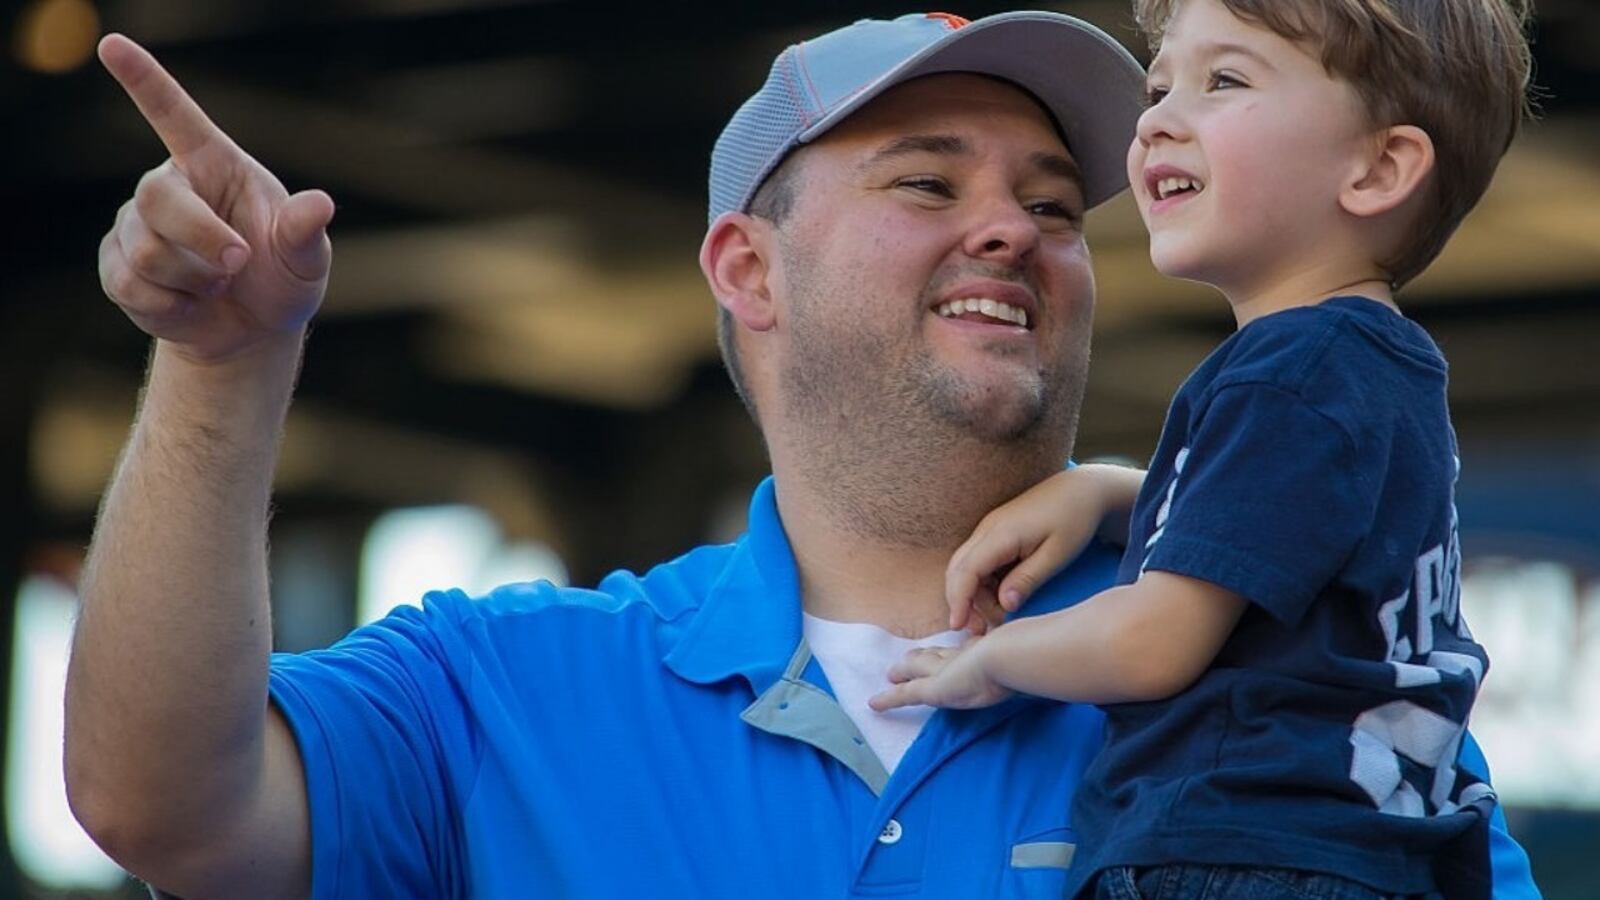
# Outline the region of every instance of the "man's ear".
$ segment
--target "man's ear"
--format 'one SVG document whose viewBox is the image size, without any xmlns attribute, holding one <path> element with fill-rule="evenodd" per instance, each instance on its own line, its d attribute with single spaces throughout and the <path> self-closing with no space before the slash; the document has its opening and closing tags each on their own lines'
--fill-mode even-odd
<svg viewBox="0 0 1600 900">
<path fill-rule="evenodd" d="M 708 229 L 699 256 L 700 266 L 719 305 L 744 326 L 754 331 L 768 331 L 775 325 L 776 316 L 769 283 L 773 242 L 771 225 L 764 220 L 739 212 L 728 212 L 719 216 Z"/>
<path fill-rule="evenodd" d="M 1396 125 L 1381 130 L 1375 135 L 1371 153 L 1366 157 L 1364 166 L 1340 193 L 1339 203 L 1347 213 L 1363 218 L 1381 215 L 1401 206 L 1418 193 L 1435 164 L 1435 150 L 1431 138 L 1419 127 L 1408 125 Z"/>
</svg>

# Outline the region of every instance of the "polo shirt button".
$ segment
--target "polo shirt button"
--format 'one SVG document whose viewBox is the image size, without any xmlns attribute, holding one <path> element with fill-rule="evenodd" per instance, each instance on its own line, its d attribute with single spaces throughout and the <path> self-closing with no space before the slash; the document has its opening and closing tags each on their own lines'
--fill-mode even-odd
<svg viewBox="0 0 1600 900">
<path fill-rule="evenodd" d="M 894 819 L 890 819 L 880 833 L 877 839 L 880 844 L 891 845 L 896 844 L 901 838 L 903 834 L 903 829 L 899 822 Z"/>
</svg>

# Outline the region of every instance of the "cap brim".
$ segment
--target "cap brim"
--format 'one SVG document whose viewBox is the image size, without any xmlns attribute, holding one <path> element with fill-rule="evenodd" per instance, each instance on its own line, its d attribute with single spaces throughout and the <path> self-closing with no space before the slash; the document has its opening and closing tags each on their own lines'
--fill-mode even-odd
<svg viewBox="0 0 1600 900">
<path fill-rule="evenodd" d="M 1010 81 L 1030 92 L 1053 114 L 1084 177 L 1085 202 L 1091 209 L 1127 188 L 1126 158 L 1143 105 L 1144 69 L 1126 49 L 1099 29 L 1073 17 L 1049 12 L 1015 12 L 986 17 L 957 29 L 878 77 L 797 136 L 800 144 L 813 140 L 887 89 L 916 77 L 943 72 L 964 72 L 988 75 Z"/>
</svg>

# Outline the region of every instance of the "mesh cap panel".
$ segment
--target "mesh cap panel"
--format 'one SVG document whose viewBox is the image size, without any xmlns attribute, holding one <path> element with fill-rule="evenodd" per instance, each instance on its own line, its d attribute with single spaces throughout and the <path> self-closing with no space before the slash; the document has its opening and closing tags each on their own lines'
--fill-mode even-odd
<svg viewBox="0 0 1600 900">
<path fill-rule="evenodd" d="M 795 47 L 789 47 L 775 60 L 765 85 L 736 112 L 715 144 L 711 158 L 709 219 L 713 220 L 726 211 L 743 209 L 756 189 L 793 145 L 808 123 L 795 66 Z"/>
</svg>

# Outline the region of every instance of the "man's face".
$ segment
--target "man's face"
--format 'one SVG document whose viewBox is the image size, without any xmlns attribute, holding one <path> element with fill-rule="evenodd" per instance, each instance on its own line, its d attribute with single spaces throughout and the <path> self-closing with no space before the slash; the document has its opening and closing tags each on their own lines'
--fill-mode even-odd
<svg viewBox="0 0 1600 900">
<path fill-rule="evenodd" d="M 948 74 L 916 79 L 885 93 L 802 152 L 794 210 L 781 226 L 771 284 L 778 312 L 778 383 L 787 419 L 808 429 L 852 419 L 910 431 L 931 416 L 987 443 L 1004 444 L 1046 433 L 1055 441 L 1069 442 L 1086 372 L 1094 285 L 1082 231 L 1084 200 L 1075 165 L 1044 111 L 1025 92 L 976 75 Z"/>
</svg>

